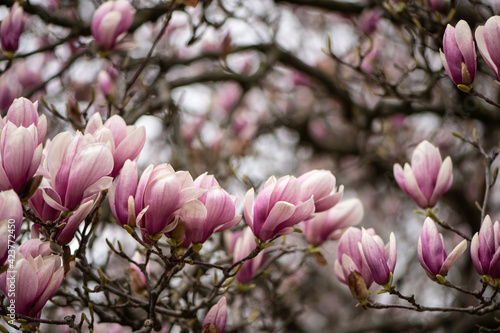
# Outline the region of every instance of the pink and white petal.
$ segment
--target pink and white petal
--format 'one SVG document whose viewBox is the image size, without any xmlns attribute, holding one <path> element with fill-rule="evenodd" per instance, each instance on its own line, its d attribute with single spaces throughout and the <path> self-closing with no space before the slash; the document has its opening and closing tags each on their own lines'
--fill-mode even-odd
<svg viewBox="0 0 500 333">
<path fill-rule="evenodd" d="M 468 241 L 464 240 L 458 244 L 448 256 L 444 262 L 439 274 L 443 276 L 446 276 L 449 270 L 453 264 L 454 264 L 467 248 L 467 242 Z"/>
<path fill-rule="evenodd" d="M 276 228 L 283 222 L 290 218 L 294 214 L 296 207 L 292 204 L 282 201 L 280 201 L 275 204 L 271 210 L 260 231 L 256 236 L 261 240 L 266 241 L 276 236 L 277 231 Z"/>
<path fill-rule="evenodd" d="M 408 195 L 422 208 L 427 208 L 429 205 L 428 200 L 424 196 L 421 191 L 418 184 L 412 169 L 408 164 L 405 164 L 404 171 L 405 179 L 405 183 Z"/>
<path fill-rule="evenodd" d="M 446 157 L 441 166 L 437 179 L 434 190 L 430 198 L 429 202 L 431 207 L 435 205 L 440 197 L 447 191 L 448 191 L 452 184 L 453 180 L 453 170 L 452 161 L 450 157 Z"/>
</svg>

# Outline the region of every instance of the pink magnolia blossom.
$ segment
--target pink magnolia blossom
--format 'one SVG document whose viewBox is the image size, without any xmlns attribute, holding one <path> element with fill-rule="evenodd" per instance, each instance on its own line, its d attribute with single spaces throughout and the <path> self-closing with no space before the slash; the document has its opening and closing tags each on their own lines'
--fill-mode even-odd
<svg viewBox="0 0 500 333">
<path fill-rule="evenodd" d="M 405 192 L 422 208 L 434 207 L 441 196 L 451 187 L 453 179 L 451 158 L 447 156 L 443 162 L 438 148 L 427 141 L 422 141 L 413 152 L 411 166 L 407 162 L 404 166 L 404 170 L 399 163 L 394 165 L 394 172 L 395 178 L 401 189 Z"/>
<path fill-rule="evenodd" d="M 207 191 L 206 190 L 194 187 L 194 183 L 190 174 L 186 171 L 176 171 L 169 165 L 163 164 L 156 167 L 150 165 L 142 174 L 138 184 L 135 196 L 134 208 L 137 215 L 136 225 L 147 235 L 152 235 L 162 233 L 167 233 L 173 230 L 177 226 L 180 209 L 187 201 L 198 198 Z"/>
<path fill-rule="evenodd" d="M 16 240 L 21 230 L 23 215 L 22 205 L 18 196 L 13 190 L 9 190 L 0 192 L 0 266 L 2 266 L 7 258 L 9 247 L 9 240 L 14 241 Z"/>
<path fill-rule="evenodd" d="M 363 205 L 359 199 L 347 199 L 349 200 L 342 201 L 332 208 L 324 212 L 314 214 L 314 217 L 304 222 L 303 231 L 308 243 L 318 246 L 330 239 L 333 240 L 337 240 L 346 228 L 358 224 L 361 220 L 364 214 Z"/>
<path fill-rule="evenodd" d="M 180 216 L 185 226 L 185 235 L 187 240 L 195 244 L 199 243 L 203 243 L 215 232 L 223 231 L 233 226 L 241 219 L 241 215 L 235 217 L 235 208 L 236 198 L 231 196 L 219 186 L 213 186 L 208 189 L 206 193 L 199 198 L 188 201 L 183 205 L 180 211 Z"/>
<path fill-rule="evenodd" d="M 500 79 L 500 42 L 499 44 L 500 36 L 500 16 L 496 15 L 489 18 L 486 22 L 484 26 L 480 26 L 476 28 L 475 34 L 477 45 L 481 55 L 490 69 L 494 72 L 498 79 Z"/>
<path fill-rule="evenodd" d="M 243 230 L 243 233 L 236 233 L 232 235 L 237 237 L 234 247 L 233 258 L 233 263 L 238 262 L 249 255 L 257 246 L 252 230 L 248 227 Z M 236 275 L 236 277 L 241 283 L 245 284 L 250 282 L 259 268 L 263 264 L 264 258 L 264 253 L 262 252 L 255 257 L 251 259 L 244 261 L 240 269 Z"/>
<path fill-rule="evenodd" d="M 16 1 L 7 15 L 2 21 L 0 25 L 0 39 L 3 50 L 9 52 L 14 52 L 18 50 L 19 44 L 19 40 L 24 28 L 24 13 L 23 8 Z"/>
<path fill-rule="evenodd" d="M 263 241 L 267 241 L 278 235 L 284 235 L 292 232 L 294 225 L 307 219 L 314 213 L 314 199 L 311 195 L 303 201 L 302 199 L 301 186 L 299 180 L 291 176 L 285 176 L 277 180 L 272 176 L 265 184 L 255 199 L 253 187 L 246 193 L 244 201 L 244 211 L 245 219 L 256 237 Z"/>
<path fill-rule="evenodd" d="M 475 45 L 473 39 L 471 30 L 467 22 L 461 19 L 454 28 L 448 24 L 443 37 L 443 51 L 440 51 L 442 63 L 450 79 L 457 85 L 463 85 L 467 86 L 471 85 L 475 77 L 477 67 Z"/>
<path fill-rule="evenodd" d="M 4 119 L 3 118 L 4 123 L 11 122 L 18 127 L 24 127 L 28 128 L 32 123 L 37 129 L 37 142 L 38 144 L 42 143 L 45 137 L 47 129 L 47 120 L 45 115 L 38 116 L 38 101 L 33 103 L 27 98 L 22 97 L 14 100 L 10 106 Z"/>
<path fill-rule="evenodd" d="M 13 189 L 18 192 L 25 183 L 33 177 L 39 166 L 42 158 L 42 144 L 38 144 L 38 133 L 34 123 L 28 127 L 18 127 L 9 120 L 3 127 L 0 138 L 0 188 L 4 190 Z"/>
<path fill-rule="evenodd" d="M 300 176 L 298 179 L 301 185 L 300 188 L 301 193 L 300 200 L 304 202 L 314 195 L 315 213 L 326 211 L 336 205 L 341 199 L 343 195 L 343 186 L 341 185 L 337 192 L 336 183 L 336 178 L 329 170 L 312 170 Z"/>
<path fill-rule="evenodd" d="M 128 1 L 124 0 L 118 0 L 116 1 L 108 1 L 104 3 L 95 11 L 91 25 L 91 31 L 96 41 L 103 47 L 108 50 L 114 49 L 124 36 L 132 24 L 135 11 Z"/>
<path fill-rule="evenodd" d="M 480 275 L 487 275 L 494 279 L 500 278 L 500 225 L 498 221 L 493 224 L 489 215 L 487 215 L 484 219 L 479 232 L 473 236 L 470 249 L 472 261 L 477 271 Z"/>
<path fill-rule="evenodd" d="M 204 319 L 202 327 L 204 328 L 208 325 L 212 324 L 216 326 L 220 333 L 224 333 L 227 319 L 227 300 L 223 295 L 215 305 L 211 307 Z"/>
<path fill-rule="evenodd" d="M 366 261 L 363 260 L 358 243 L 360 243 L 362 238 L 362 233 L 361 229 L 353 227 L 349 227 L 346 231 L 340 238 L 337 247 L 337 258 L 334 265 L 334 271 L 339 281 L 347 285 L 348 285 L 348 278 L 351 272 L 357 272 L 361 274 L 367 288 L 369 288 L 373 282 L 373 277 Z M 366 231 L 371 235 L 375 235 L 375 231 L 371 228 Z"/>
<path fill-rule="evenodd" d="M 42 172 L 51 186 L 43 189 L 42 195 L 47 204 L 56 209 L 62 211 L 68 211 L 76 209 L 86 199 L 98 194 L 99 192 L 108 188 L 111 184 L 112 178 L 107 176 L 113 169 L 113 157 L 108 145 L 103 143 L 95 142 L 95 138 L 91 135 L 83 135 L 78 131 L 74 136 L 67 132 L 57 134 L 48 146 Z"/>
<path fill-rule="evenodd" d="M 33 257 L 33 251 L 27 251 L 26 257 L 20 252 L 16 252 L 15 267 L 12 271 L 8 271 L 0 275 L 0 289 L 7 295 L 9 295 L 8 290 L 13 282 L 15 285 L 15 294 L 8 299 L 15 301 L 16 313 L 36 318 L 40 318 L 42 309 L 48 300 L 55 294 L 61 283 L 64 276 L 64 270 L 61 264 L 61 258 L 57 255 L 47 254 L 47 251 L 41 246 L 42 253 Z"/>
<path fill-rule="evenodd" d="M 85 134 L 91 134 L 100 142 L 109 143 L 113 155 L 114 165 L 112 172 L 109 174 L 113 177 L 116 177 L 119 173 L 124 164 L 127 159 L 133 160 L 137 159 L 146 141 L 145 130 L 144 126 L 138 127 L 131 125 L 127 125 L 121 116 L 115 115 L 111 117 L 103 124 L 100 116 L 97 112 L 90 119 L 86 127 Z"/>
<path fill-rule="evenodd" d="M 449 255 L 447 255 L 442 234 L 439 233 L 435 224 L 431 218 L 427 217 L 424 222 L 424 224 L 418 243 L 418 255 L 420 263 L 430 278 L 434 280 L 436 275 L 446 276 L 450 268 L 467 248 L 467 241 L 465 240 L 459 243 Z"/>
<path fill-rule="evenodd" d="M 362 234 L 361 241 L 358 245 L 363 260 L 367 265 L 375 282 L 380 285 L 384 285 L 390 282 L 392 273 L 394 272 L 397 257 L 396 246 L 396 240 L 393 233 L 390 234 L 390 239 L 389 243 L 385 245 L 382 239 L 377 235 L 372 235 L 363 228 L 362 229 Z"/>
</svg>

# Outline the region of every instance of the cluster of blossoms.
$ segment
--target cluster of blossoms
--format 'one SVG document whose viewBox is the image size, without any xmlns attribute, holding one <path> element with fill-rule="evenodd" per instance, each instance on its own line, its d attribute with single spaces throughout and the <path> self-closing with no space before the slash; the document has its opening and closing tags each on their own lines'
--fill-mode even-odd
<svg viewBox="0 0 500 333">
<path fill-rule="evenodd" d="M 118 223 L 130 230 L 138 227 L 145 243 L 156 242 L 165 234 L 175 246 L 197 246 L 206 242 L 213 233 L 226 230 L 236 225 L 243 217 L 236 214 L 236 197 L 227 193 L 213 176 L 205 173 L 195 179 L 186 171 L 175 171 L 169 164 L 149 165 L 139 178 L 136 161 L 145 143 L 145 131 L 144 127 L 128 126 L 122 118 L 116 115 L 103 122 L 98 112 L 88 120 L 84 132 L 62 132 L 43 143 L 47 129 L 47 121 L 44 115 L 38 116 L 38 104 L 20 97 L 13 102 L 5 117 L 0 120 L 1 135 L 0 162 L 0 246 L 2 263 L 15 263 L 16 281 L 40 281 L 36 294 L 20 292 L 14 295 L 18 313 L 39 318 L 44 305 L 54 294 L 69 270 L 63 268 L 59 254 L 53 254 L 47 239 L 64 246 L 70 243 L 82 222 L 98 208 L 108 190 L 111 210 Z M 235 264 L 242 263 L 236 277 L 242 283 L 250 282 L 265 259 L 263 251 L 247 258 L 257 248 L 282 235 L 288 234 L 301 227 L 309 244 L 317 246 L 330 239 L 338 239 L 344 229 L 360 222 L 364 209 L 358 199 L 342 200 L 343 186 L 337 188 L 335 175 L 325 170 L 313 170 L 297 178 L 290 176 L 269 178 L 258 193 L 252 188 L 245 195 L 244 214 L 247 227 L 226 235 L 228 245 L 227 249 Z M 23 206 L 33 213 L 32 238 L 17 249 L 13 260 L 7 258 L 10 253 L 7 242 L 10 230 L 8 224 L 11 219 L 15 221 L 14 238 L 20 234 L 23 221 Z M 205 325 L 216 325 L 223 332 L 222 320 L 227 301 L 223 298 L 208 314 Z M 0 288 L 7 295 L 7 272 L 0 276 Z M 144 274 L 135 267 L 131 268 L 144 284 Z"/>
<path fill-rule="evenodd" d="M 477 66 L 475 45 L 471 29 L 466 21 L 460 20 L 455 27 L 448 25 L 445 31 L 443 39 L 443 51 L 441 51 L 441 59 L 446 72 L 452 81 L 464 91 L 469 91 L 476 75 Z M 475 33 L 476 42 L 481 55 L 488 66 L 495 74 L 498 79 L 500 79 L 500 53 L 498 49 L 498 32 L 500 28 L 500 16 L 496 15 L 489 18 L 484 25 L 476 28 Z"/>
<path fill-rule="evenodd" d="M 236 214 L 236 198 L 225 191 L 214 177 L 205 173 L 195 179 L 186 171 L 175 171 L 169 164 L 149 165 L 139 178 L 136 160 L 145 143 L 145 129 L 127 125 L 121 117 L 115 115 L 103 123 L 99 114 L 94 114 L 87 123 L 84 133 L 61 132 L 42 146 L 48 124 L 44 116 L 38 116 L 37 105 L 24 98 L 14 100 L 5 118 L 1 119 L 0 156 L 0 202 L 2 263 L 7 262 L 7 222 L 15 220 L 15 238 L 19 235 L 23 218 L 23 205 L 27 204 L 38 220 L 33 226 L 32 239 L 19 248 L 15 256 L 17 277 L 20 281 L 32 274 L 45 281 L 38 286 L 40 297 L 32 298 L 22 293 L 16 294 L 16 303 L 23 304 L 18 313 L 39 317 L 44 304 L 55 293 L 65 274 L 58 254 L 53 254 L 47 244 L 36 237 L 54 240 L 63 246 L 70 243 L 80 225 L 102 199 L 103 194 L 108 190 L 111 210 L 118 223 L 132 231 L 137 227 L 146 243 L 156 242 L 165 234 L 175 246 L 198 246 L 206 242 L 213 233 L 224 231 L 238 224 L 242 217 Z M 356 298 L 361 301 L 366 300 L 369 288 L 374 281 L 390 291 L 397 256 L 395 235 L 391 233 L 387 244 L 371 229 L 355 228 L 363 216 L 363 207 L 359 199 L 342 200 L 344 189 L 336 186 L 336 178 L 329 170 L 312 170 L 297 178 L 290 176 L 269 178 L 257 194 L 253 188 L 246 193 L 244 200 L 244 216 L 247 227 L 226 235 L 226 247 L 235 264 L 242 264 L 235 277 L 242 283 L 250 283 L 266 258 L 263 247 L 277 237 L 288 234 L 300 227 L 311 246 L 319 246 L 326 241 L 339 239 L 335 272 L 339 280 L 348 285 Z M 400 186 L 421 208 L 431 209 L 452 184 L 452 162 L 448 156 L 443 162 L 438 148 L 424 140 L 414 151 L 411 165 L 394 165 L 395 178 Z M 466 249 L 465 239 L 447 256 L 442 236 L 431 219 L 427 217 L 418 244 L 419 259 L 428 276 L 437 281 L 446 275 L 451 266 Z M 497 279 L 497 247 L 491 247 L 497 237 L 498 222 L 493 226 L 488 216 L 479 234 L 475 235 L 470 250 L 478 273 Z M 207 316 L 214 326 L 225 315 L 226 301 L 224 297 Z M 144 274 L 135 267 L 134 271 L 145 280 Z M 5 291 L 5 273 L 0 288 Z"/>
</svg>

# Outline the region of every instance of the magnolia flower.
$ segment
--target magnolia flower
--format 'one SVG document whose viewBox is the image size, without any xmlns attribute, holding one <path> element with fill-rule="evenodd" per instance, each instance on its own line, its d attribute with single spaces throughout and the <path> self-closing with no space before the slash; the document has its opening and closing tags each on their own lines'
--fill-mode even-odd
<svg viewBox="0 0 500 333">
<path fill-rule="evenodd" d="M 22 205 L 18 196 L 13 190 L 9 190 L 0 192 L 0 266 L 2 266 L 7 258 L 9 247 L 9 240 L 14 241 L 16 240 L 21 230 L 23 215 Z"/>
<path fill-rule="evenodd" d="M 219 333 L 224 333 L 225 328 L 227 319 L 227 299 L 223 296 L 208 312 L 204 319 L 202 327 L 203 327 L 203 332 L 205 332 L 205 327 L 212 325 L 215 325 Z M 213 332 L 209 329 L 206 329 L 207 332 Z"/>
<path fill-rule="evenodd" d="M 9 13 L 2 21 L 0 25 L 0 39 L 3 50 L 9 52 L 13 52 L 17 51 L 19 44 L 19 40 L 24 28 L 24 13 L 23 8 L 15 1 Z"/>
<path fill-rule="evenodd" d="M 481 275 L 487 275 L 494 279 L 500 278 L 500 261 L 499 263 L 500 255 L 500 225 L 498 221 L 493 224 L 489 215 L 484 218 L 480 231 L 473 236 L 470 251 L 472 260 L 477 272 Z"/>
<path fill-rule="evenodd" d="M 298 178 L 301 185 L 300 189 L 301 191 L 300 200 L 304 202 L 308 200 L 312 196 L 314 196 L 315 211 L 316 213 L 325 211 L 336 205 L 341 199 L 343 195 L 343 186 L 341 185 L 337 191 L 336 186 L 336 180 L 333 174 L 327 170 L 313 170 L 304 174 Z"/>
<path fill-rule="evenodd" d="M 489 68 L 494 72 L 498 79 L 500 79 L 500 46 L 499 42 L 500 38 L 500 16 L 496 15 L 489 18 L 486 22 L 484 26 L 480 26 L 476 28 L 475 35 L 479 51 Z"/>
<path fill-rule="evenodd" d="M 457 85 L 470 86 L 474 80 L 477 68 L 475 46 L 473 39 L 471 30 L 467 22 L 463 20 L 461 20 L 457 23 L 455 28 L 448 24 L 445 31 L 443 39 L 443 51 L 440 51 L 442 63 L 450 79 Z"/>
<path fill-rule="evenodd" d="M 349 277 L 351 273 L 356 272 L 360 274 L 367 288 L 369 288 L 373 282 L 373 278 L 370 270 L 367 264 L 363 259 L 358 245 L 361 241 L 362 235 L 361 229 L 353 227 L 349 227 L 346 231 L 340 238 L 337 247 L 337 258 L 334 265 L 334 272 L 340 282 L 349 285 Z M 365 231 L 371 235 L 375 235 L 375 231 L 371 228 Z"/>
<path fill-rule="evenodd" d="M 385 246 L 382 239 L 377 235 L 372 235 L 363 228 L 362 233 L 361 242 L 358 244 L 361 256 L 367 265 L 375 282 L 380 285 L 385 285 L 391 281 L 391 275 L 394 271 L 397 257 L 396 248 L 396 240 L 393 233 L 390 234 L 390 242 Z"/>
<path fill-rule="evenodd" d="M 14 100 L 8 109 L 7 114 L 3 120 L 3 123 L 11 122 L 18 127 L 25 127 L 27 128 L 32 125 L 36 126 L 37 132 L 37 142 L 38 144 L 42 143 L 45 137 L 47 129 L 47 120 L 45 115 L 38 116 L 38 101 L 33 103 L 27 98 L 22 97 Z M 4 126 L 3 124 L 0 124 L 0 128 Z"/>
<path fill-rule="evenodd" d="M 231 196 L 219 186 L 213 186 L 208 189 L 206 193 L 199 198 L 188 201 L 183 205 L 180 211 L 180 216 L 185 226 L 185 235 L 187 240 L 195 244 L 199 243 L 203 243 L 215 232 L 219 232 L 228 229 L 233 226 L 241 219 L 241 215 L 235 217 L 235 208 L 236 198 Z"/>
<path fill-rule="evenodd" d="M 278 235 L 284 235 L 292 232 L 294 225 L 307 219 L 314 213 L 314 198 L 310 196 L 305 200 L 301 200 L 302 196 L 300 182 L 295 177 L 285 176 L 277 180 L 272 176 L 265 184 L 255 199 L 253 187 L 246 193 L 244 201 L 244 211 L 245 219 L 256 237 L 263 241 L 267 241 Z"/>
<path fill-rule="evenodd" d="M 251 229 L 247 226 L 242 233 L 236 233 L 232 235 L 237 237 L 235 242 L 233 254 L 233 263 L 238 262 L 249 255 L 257 246 L 254 236 Z M 262 252 L 255 257 L 251 259 L 244 261 L 240 269 L 236 275 L 236 277 L 241 283 L 245 284 L 251 281 L 255 275 L 256 272 L 263 263 L 264 257 L 264 253 Z"/>
<path fill-rule="evenodd" d="M 108 50 L 112 50 L 116 47 L 117 43 L 121 41 L 132 24 L 135 11 L 127 0 L 119 0 L 115 1 L 108 1 L 104 3 L 95 11 L 91 25 L 91 31 L 96 41 L 103 47 Z"/>
<path fill-rule="evenodd" d="M 95 113 L 86 125 L 85 134 L 92 134 L 98 142 L 108 143 L 113 155 L 114 167 L 109 176 L 116 177 L 119 173 L 124 164 L 127 159 L 133 160 L 137 159 L 146 141 L 145 130 L 144 126 L 138 127 L 131 125 L 127 125 L 123 118 L 117 115 L 112 116 L 103 124 L 99 113 Z"/>
<path fill-rule="evenodd" d="M 39 166 L 42 158 L 42 144 L 38 144 L 38 134 L 34 123 L 28 127 L 18 127 L 13 123 L 9 121 L 3 127 L 0 138 L 0 188 L 4 190 L 13 189 L 18 192 L 25 183 L 33 177 Z"/>
<path fill-rule="evenodd" d="M 404 171 L 400 164 L 394 164 L 394 172 L 395 178 L 401 189 L 405 192 L 422 208 L 434 207 L 441 196 L 451 187 L 453 179 L 452 168 L 452 162 L 450 157 L 446 157 L 443 162 L 442 159 L 438 148 L 437 148 L 427 141 L 422 141 L 413 152 L 411 166 L 407 162 L 404 166 Z"/>
<path fill-rule="evenodd" d="M 345 201 L 342 201 L 332 208 L 327 211 L 319 213 L 315 213 L 314 217 L 304 222 L 303 231 L 308 243 L 318 246 L 329 239 L 335 240 L 340 237 L 345 228 L 358 224 L 362 219 L 364 212 L 362 202 L 358 199 L 349 199 Z"/>
<path fill-rule="evenodd" d="M 62 211 L 68 211 L 76 209 L 86 199 L 98 194 L 101 191 L 107 189 L 111 184 L 112 178 L 108 176 L 113 169 L 113 157 L 107 144 L 96 142 L 92 135 L 83 135 L 78 131 L 74 136 L 67 132 L 63 132 L 55 136 L 52 142 L 48 145 L 45 161 L 42 172 L 51 186 L 47 188 L 43 188 L 43 197 L 47 204 L 56 209 Z"/>
<path fill-rule="evenodd" d="M 61 283 L 64 276 L 64 270 L 62 266 L 60 257 L 57 255 L 47 254 L 45 247 L 38 247 L 43 252 L 33 257 L 33 251 L 27 251 L 25 257 L 20 251 L 16 253 L 15 264 L 15 268 L 0 275 L 0 288 L 9 299 L 9 302 L 14 302 L 16 313 L 36 318 L 40 318 L 42 309 L 48 300 L 55 294 Z M 15 293 L 9 292 L 13 282 L 15 285 Z"/>
<path fill-rule="evenodd" d="M 176 171 L 169 165 L 163 164 L 156 167 L 150 165 L 143 173 L 137 186 L 135 197 L 134 208 L 137 215 L 137 219 L 136 223 L 146 235 L 151 235 L 170 232 L 176 227 L 180 210 L 187 201 L 198 198 L 206 192 L 206 190 L 194 187 L 194 183 L 190 174 L 186 171 Z"/>
<path fill-rule="evenodd" d="M 436 275 L 446 276 L 450 268 L 467 248 L 467 241 L 465 240 L 459 243 L 449 255 L 447 255 L 442 234 L 439 233 L 435 224 L 431 218 L 427 217 L 424 222 L 424 224 L 418 243 L 418 255 L 421 266 L 423 267 L 429 277 L 434 280 Z"/>
</svg>

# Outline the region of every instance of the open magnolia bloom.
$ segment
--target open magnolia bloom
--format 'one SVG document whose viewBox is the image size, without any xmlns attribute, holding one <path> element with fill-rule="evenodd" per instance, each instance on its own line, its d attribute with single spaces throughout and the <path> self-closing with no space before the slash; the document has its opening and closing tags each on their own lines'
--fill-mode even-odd
<svg viewBox="0 0 500 333">
<path fill-rule="evenodd" d="M 415 149 L 412 155 L 411 167 L 407 162 L 404 166 L 404 170 L 399 163 L 394 165 L 394 175 L 397 182 L 403 191 L 407 193 L 421 208 L 427 208 L 434 207 L 439 199 L 451 186 L 453 181 L 452 162 L 448 155 L 443 162 L 438 148 L 424 139 Z"/>
<path fill-rule="evenodd" d="M 16 252 L 15 263 L 15 268 L 12 272 L 8 271 L 0 275 L 0 289 L 7 295 L 9 295 L 8 289 L 12 280 L 15 281 L 15 293 L 10 293 L 9 299 L 15 303 L 17 313 L 40 319 L 41 312 L 47 301 L 55 294 L 59 287 L 64 276 L 64 272 L 59 255 L 48 254 L 52 252 L 43 246 L 34 247 L 30 245 L 30 249 L 25 251 L 25 256 L 20 251 Z M 35 253 L 37 248 L 41 253 Z"/>
<path fill-rule="evenodd" d="M 274 176 L 267 180 L 263 188 L 254 199 L 254 188 L 250 189 L 245 195 L 244 210 L 245 219 L 256 237 L 263 241 L 269 240 L 276 236 L 287 234 L 293 231 L 294 225 L 307 219 L 314 213 L 314 199 L 311 195 L 306 201 L 301 201 L 301 184 L 295 177 L 289 176 L 282 177 L 277 181 Z"/>
</svg>

